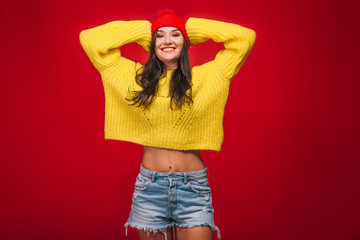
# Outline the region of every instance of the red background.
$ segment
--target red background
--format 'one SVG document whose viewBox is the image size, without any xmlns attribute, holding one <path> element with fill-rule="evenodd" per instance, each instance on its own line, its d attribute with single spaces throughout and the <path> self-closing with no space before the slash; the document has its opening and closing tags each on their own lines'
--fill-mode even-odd
<svg viewBox="0 0 360 240">
<path fill-rule="evenodd" d="M 123 226 L 129 214 L 134 181 L 141 161 L 142 146 L 127 142 L 104 140 L 104 94 L 100 77 L 79 44 L 79 31 L 114 20 L 153 20 L 157 11 L 165 7 L 173 9 L 184 18 L 200 17 L 236 23 L 255 30 L 257 34 L 255 46 L 239 73 L 232 81 L 224 118 L 224 140 L 221 152 L 203 151 L 203 157 L 209 169 L 209 181 L 212 188 L 216 225 L 220 228 L 223 239 L 263 240 L 360 239 L 359 152 L 359 77 L 355 78 L 355 64 L 359 65 L 359 25 L 355 25 L 359 7 L 350 1 L 267 1 L 239 1 L 235 0 L 213 1 L 126 1 L 46 1 L 9 1 L 3 3 L 0 11 L 1 29 L 1 125 L 0 239 L 98 240 L 125 239 Z M 224 45 L 210 41 L 192 47 L 190 53 L 193 66 L 212 59 Z M 120 48 L 126 57 L 144 62 L 148 55 L 135 43 Z M 128 240 L 137 239 L 137 232 L 129 228 Z"/>
</svg>

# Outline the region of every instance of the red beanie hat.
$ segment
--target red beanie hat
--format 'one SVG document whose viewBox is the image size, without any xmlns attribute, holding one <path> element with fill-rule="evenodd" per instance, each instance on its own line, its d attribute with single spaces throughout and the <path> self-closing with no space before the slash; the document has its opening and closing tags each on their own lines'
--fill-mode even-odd
<svg viewBox="0 0 360 240">
<path fill-rule="evenodd" d="M 163 9 L 158 12 L 156 18 L 153 22 L 151 28 L 151 32 L 152 36 L 157 29 L 161 27 L 169 26 L 174 27 L 179 29 L 185 38 L 189 49 L 190 45 L 188 37 L 186 33 L 185 25 L 185 21 L 180 17 L 177 15 L 175 15 L 174 11 L 173 11 L 169 9 Z"/>
</svg>

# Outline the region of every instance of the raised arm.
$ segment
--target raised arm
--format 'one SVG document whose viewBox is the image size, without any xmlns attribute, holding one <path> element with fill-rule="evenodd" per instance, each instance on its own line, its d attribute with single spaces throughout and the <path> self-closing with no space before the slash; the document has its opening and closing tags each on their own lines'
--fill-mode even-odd
<svg viewBox="0 0 360 240">
<path fill-rule="evenodd" d="M 113 21 L 90 29 L 84 30 L 80 32 L 80 43 L 96 69 L 101 71 L 110 66 L 115 62 L 119 61 L 123 61 L 123 64 L 128 64 L 131 60 L 121 57 L 119 47 L 130 42 L 136 42 L 140 45 L 147 51 L 149 51 L 151 40 L 151 22 L 144 20 L 137 20 L 135 21 Z"/>
<path fill-rule="evenodd" d="M 215 58 L 211 63 L 216 65 L 217 69 L 222 73 L 224 77 L 230 80 L 235 76 L 243 64 L 252 49 L 256 39 L 256 34 L 254 30 L 235 24 L 200 18 L 189 18 L 186 24 L 186 30 L 191 44 L 201 43 L 211 39 L 216 42 L 224 42 L 225 49 L 218 52 Z"/>
</svg>

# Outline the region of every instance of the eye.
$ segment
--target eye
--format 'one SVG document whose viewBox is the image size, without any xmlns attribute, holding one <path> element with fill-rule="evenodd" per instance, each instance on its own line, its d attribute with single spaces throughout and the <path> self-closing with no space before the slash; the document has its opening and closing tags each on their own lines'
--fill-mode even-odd
<svg viewBox="0 0 360 240">
<path fill-rule="evenodd" d="M 163 37 L 163 35 L 158 35 L 155 37 L 159 38 Z"/>
<path fill-rule="evenodd" d="M 176 37 L 180 36 L 180 34 L 175 34 L 172 36 Z"/>
</svg>

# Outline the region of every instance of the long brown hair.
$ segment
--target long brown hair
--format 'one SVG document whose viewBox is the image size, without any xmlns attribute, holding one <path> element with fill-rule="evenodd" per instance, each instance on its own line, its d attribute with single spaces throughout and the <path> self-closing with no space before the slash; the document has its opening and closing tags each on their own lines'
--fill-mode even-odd
<svg viewBox="0 0 360 240">
<path fill-rule="evenodd" d="M 155 52 L 155 43 L 158 29 L 156 30 L 151 41 L 149 58 L 143 67 L 137 70 L 135 79 L 137 84 L 144 89 L 140 91 L 132 91 L 133 96 L 130 100 L 126 98 L 127 101 L 132 101 L 133 103 L 128 105 L 133 105 L 138 104 L 139 108 L 142 105 L 148 108 L 155 99 L 158 91 L 159 79 L 166 76 L 167 71 L 163 62 L 158 59 Z M 193 103 L 192 97 L 191 80 L 191 70 L 187 44 L 184 37 L 184 43 L 178 62 L 178 68 L 173 71 L 170 82 L 170 97 L 171 95 L 170 108 L 172 109 L 173 101 L 179 109 L 184 103 Z M 185 93 L 189 90 L 189 94 Z M 139 71 L 143 69 L 143 72 Z"/>
</svg>

